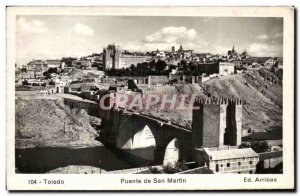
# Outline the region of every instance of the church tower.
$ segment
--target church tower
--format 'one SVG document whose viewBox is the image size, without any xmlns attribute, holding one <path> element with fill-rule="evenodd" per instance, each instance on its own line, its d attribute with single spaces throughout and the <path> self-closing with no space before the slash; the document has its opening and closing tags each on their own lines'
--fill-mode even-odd
<svg viewBox="0 0 300 196">
<path fill-rule="evenodd" d="M 181 44 L 179 49 L 178 52 L 182 52 L 183 50 L 182 44 Z"/>
<path fill-rule="evenodd" d="M 236 52 L 233 44 L 232 53 L 232 54 L 236 54 Z"/>
</svg>

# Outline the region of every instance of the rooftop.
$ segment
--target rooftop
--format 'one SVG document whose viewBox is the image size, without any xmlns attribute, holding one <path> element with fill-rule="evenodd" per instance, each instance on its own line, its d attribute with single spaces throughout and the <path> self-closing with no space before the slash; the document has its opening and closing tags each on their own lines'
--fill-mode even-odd
<svg viewBox="0 0 300 196">
<path fill-rule="evenodd" d="M 282 157 L 283 153 L 282 151 L 272 151 L 274 152 L 269 152 L 259 153 L 258 155 L 260 156 L 260 160 L 270 159 L 273 158 Z"/>
<path fill-rule="evenodd" d="M 236 149 L 220 150 L 209 150 L 208 148 L 204 148 L 205 153 L 210 157 L 210 160 L 220 160 L 231 159 L 235 159 L 247 157 L 258 157 L 259 155 L 251 148 Z"/>
</svg>

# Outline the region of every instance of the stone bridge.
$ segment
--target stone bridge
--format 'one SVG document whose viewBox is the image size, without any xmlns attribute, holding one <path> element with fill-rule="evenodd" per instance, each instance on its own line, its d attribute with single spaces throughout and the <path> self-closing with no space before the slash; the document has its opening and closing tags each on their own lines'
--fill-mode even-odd
<svg viewBox="0 0 300 196">
<path fill-rule="evenodd" d="M 82 108 L 95 113 L 98 117 L 102 118 L 104 126 L 101 130 L 101 138 L 104 144 L 120 149 L 137 158 L 142 161 L 147 161 L 154 164 L 173 165 L 178 162 L 187 161 L 185 162 L 194 161 L 194 152 L 196 148 L 207 147 L 218 147 L 224 145 L 239 145 L 241 141 L 241 121 L 242 109 L 240 100 L 226 100 L 228 99 L 204 100 L 200 99 L 195 101 L 195 105 L 200 106 L 200 109 L 193 110 L 193 117 L 192 130 L 180 125 L 173 124 L 167 120 L 144 114 L 133 111 L 126 110 L 125 108 L 114 108 L 114 104 L 110 104 L 110 109 L 106 110 L 102 110 L 97 103 L 89 103 L 81 104 L 76 100 L 68 100 L 64 102 L 71 107 L 85 107 Z"/>
<path fill-rule="evenodd" d="M 165 165 L 169 163 L 173 164 L 178 161 L 190 161 L 192 157 L 191 155 L 192 145 L 192 137 L 191 130 L 181 126 L 172 124 L 171 122 L 151 116 L 147 115 L 119 109 L 114 111 L 113 120 L 113 125 L 112 134 L 115 135 L 116 147 L 124 150 L 143 159 L 152 161 L 155 163 L 159 164 L 163 163 Z"/>
</svg>

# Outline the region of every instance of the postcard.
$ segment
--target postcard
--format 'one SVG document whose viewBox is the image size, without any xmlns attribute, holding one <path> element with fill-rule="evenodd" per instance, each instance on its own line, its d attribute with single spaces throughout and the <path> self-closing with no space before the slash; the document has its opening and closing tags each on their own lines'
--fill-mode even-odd
<svg viewBox="0 0 300 196">
<path fill-rule="evenodd" d="M 295 190 L 294 77 L 294 36 L 294 7 L 109 7 L 93 6 L 81 7 L 71 6 L 53 7 L 7 6 L 7 47 L 6 82 L 7 104 L 6 156 L 7 190 L 141 190 L 145 191 L 152 190 Z"/>
</svg>

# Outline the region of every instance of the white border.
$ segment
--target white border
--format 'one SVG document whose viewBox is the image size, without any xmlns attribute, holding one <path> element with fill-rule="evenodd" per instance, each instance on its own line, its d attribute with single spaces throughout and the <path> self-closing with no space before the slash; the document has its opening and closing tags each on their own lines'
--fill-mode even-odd
<svg viewBox="0 0 300 196">
<path fill-rule="evenodd" d="M 91 7 L 18 7 L 14 7 L 7 10 L 7 65 L 6 69 L 7 81 L 6 113 L 7 155 L 7 188 L 10 190 L 206 190 L 265 189 L 289 189 L 294 187 L 294 82 L 294 13 L 292 7 Z M 116 174 L 88 175 L 43 174 L 39 175 L 28 174 L 15 174 L 14 171 L 14 134 L 15 130 L 14 99 L 14 72 L 15 46 L 15 15 L 62 15 L 67 15 L 101 15 L 122 15 L 177 16 L 211 16 L 244 17 L 284 17 L 284 36 L 283 55 L 284 59 L 283 104 L 283 137 L 284 151 L 283 155 L 284 163 L 284 175 L 236 175 L 232 174 L 196 175 L 184 175 L 188 182 L 187 184 L 133 184 L 126 185 L 120 184 L 120 178 L 124 177 L 128 179 L 133 179 L 137 178 L 141 179 L 158 177 L 159 178 L 166 178 L 170 175 L 120 175 Z M 63 186 L 28 185 L 27 180 L 30 179 L 64 179 L 65 183 Z M 253 178 L 256 176 L 277 177 L 277 183 L 243 183 L 244 176 L 250 176 Z M 182 177 L 182 175 L 172 175 L 172 177 Z"/>
</svg>

